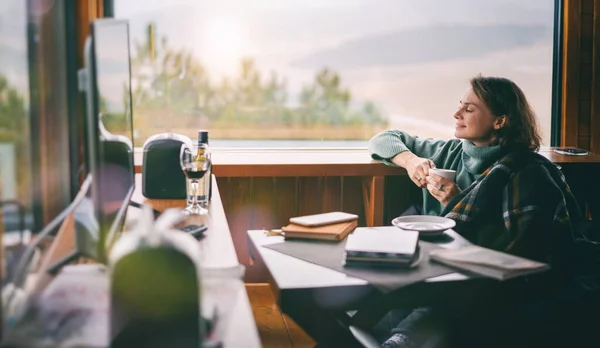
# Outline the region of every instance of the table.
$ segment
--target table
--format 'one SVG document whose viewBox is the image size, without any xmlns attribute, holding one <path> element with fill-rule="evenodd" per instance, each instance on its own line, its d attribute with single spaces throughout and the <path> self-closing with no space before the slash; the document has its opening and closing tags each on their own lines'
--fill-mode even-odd
<svg viewBox="0 0 600 348">
<path fill-rule="evenodd" d="M 31 290 L 40 298 L 21 320 L 14 325 L 9 335 L 2 338 L 15 346 L 91 346 L 107 346 L 109 337 L 109 280 L 104 266 L 96 264 L 82 264 L 74 266 L 68 266 L 55 277 L 45 273 L 35 279 L 36 286 Z M 238 262 L 216 182 L 213 177 L 213 195 L 209 210 L 208 230 L 205 238 L 198 243 L 203 253 L 203 267 L 223 268 L 237 266 Z M 230 298 L 234 304 L 228 316 L 229 321 L 222 336 L 223 347 L 262 347 L 245 287 L 240 283 L 239 291 L 235 292 L 236 299 Z M 65 219 L 54 242 L 44 257 L 41 269 L 45 269 L 52 261 L 63 257 L 72 251 L 75 233 L 74 221 L 71 214 Z M 147 200 L 141 193 L 141 176 L 136 174 L 136 189 L 132 198 L 135 202 L 147 204 L 158 210 L 184 206 L 185 200 Z M 130 208 L 127 213 L 126 225 L 133 223 L 140 214 L 141 210 L 137 208 Z M 196 216 L 188 219 L 185 223 L 201 223 Z M 206 289 L 204 294 L 208 296 L 219 289 Z M 223 299 L 217 295 L 213 298 Z"/>
<path fill-rule="evenodd" d="M 452 301 L 459 303 L 466 301 L 473 303 L 475 293 L 478 303 L 489 303 L 492 298 L 498 303 L 499 293 L 509 294 L 512 287 L 519 287 L 518 282 L 499 282 L 495 280 L 459 272 L 431 278 L 423 282 L 410 285 L 389 294 L 384 295 L 374 288 L 366 281 L 277 252 L 262 246 L 283 241 L 282 236 L 268 236 L 261 230 L 250 230 L 248 234 L 251 257 L 263 261 L 269 273 L 269 282 L 281 311 L 295 320 L 314 340 L 326 346 L 361 347 L 349 329 L 350 325 L 364 329 L 369 329 L 391 308 L 414 308 L 422 306 L 434 306 Z M 444 247 L 454 248 L 470 244 L 453 230 L 449 230 L 445 233 L 454 239 Z M 510 296 L 505 296 L 506 301 L 511 301 Z"/>
<path fill-rule="evenodd" d="M 212 182 L 212 199 L 208 208 L 209 212 L 208 229 L 205 236 L 199 243 L 204 255 L 204 265 L 208 267 L 231 267 L 239 264 L 224 211 L 216 180 L 213 175 Z M 262 347 L 247 294 L 245 290 L 238 293 L 238 298 L 230 316 L 231 320 L 224 338 L 224 347 Z M 157 210 L 162 211 L 168 208 L 179 207 L 185 207 L 185 200 L 165 200 L 147 199 L 142 195 L 141 174 L 136 174 L 136 189 L 132 197 L 132 201 L 148 204 Z M 204 223 L 204 220 L 197 216 L 186 219 L 185 223 Z M 127 218 L 134 218 L 137 213 L 131 208 Z"/>
</svg>

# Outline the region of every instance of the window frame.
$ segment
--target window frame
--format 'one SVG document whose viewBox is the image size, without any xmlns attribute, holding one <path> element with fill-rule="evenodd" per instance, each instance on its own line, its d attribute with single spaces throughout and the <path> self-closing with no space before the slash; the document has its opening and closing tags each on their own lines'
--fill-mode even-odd
<svg viewBox="0 0 600 348">
<path fill-rule="evenodd" d="M 67 206 L 71 200 L 71 166 L 69 135 L 71 106 L 69 100 L 71 93 L 68 89 L 70 67 L 67 60 L 68 32 L 68 14 L 70 6 L 65 2 L 58 2 L 46 12 L 37 14 L 33 9 L 34 3 L 27 1 L 26 24 L 27 56 L 29 91 L 29 133 L 32 176 L 31 191 L 33 221 L 30 227 L 33 232 L 38 232 Z M 48 64 L 56 64 L 49 69 Z M 46 91 L 52 90 L 51 94 Z M 66 163 L 69 167 L 65 168 Z"/>
<path fill-rule="evenodd" d="M 553 147 L 560 146 L 561 137 L 565 126 L 561 124 L 562 108 L 562 98 L 564 93 L 563 86 L 563 71 L 562 67 L 564 58 L 563 42 L 564 4 L 564 0 L 554 0 L 553 48 L 552 66 L 551 111 L 550 143 L 548 147 Z M 114 17 L 114 0 L 97 0 L 103 2 L 103 11 L 105 17 Z M 307 148 L 300 147 L 292 150 L 311 149 L 327 149 L 324 147 L 315 147 Z M 261 148 L 261 149 L 270 150 L 278 148 L 270 147 Z M 250 150 L 247 148 L 237 148 L 243 150 Z M 347 147 L 341 147 L 338 149 L 347 149 Z M 136 148 L 139 152 L 142 148 Z"/>
<path fill-rule="evenodd" d="M 563 131 L 561 123 L 562 98 L 563 94 L 563 58 L 564 54 L 563 45 L 563 27 L 564 19 L 563 0 L 554 0 L 554 18 L 553 53 L 552 90 L 551 94 L 552 102 L 551 109 L 550 146 L 560 146 L 561 135 Z"/>
</svg>

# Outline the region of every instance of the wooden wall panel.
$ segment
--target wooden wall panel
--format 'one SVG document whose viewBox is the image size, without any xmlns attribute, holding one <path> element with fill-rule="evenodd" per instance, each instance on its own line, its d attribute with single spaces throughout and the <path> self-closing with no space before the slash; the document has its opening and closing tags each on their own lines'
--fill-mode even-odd
<svg viewBox="0 0 600 348">
<path fill-rule="evenodd" d="M 253 229 L 266 229 L 277 228 L 277 217 L 276 219 L 277 210 L 275 204 L 275 182 L 276 178 L 268 177 L 257 177 L 250 180 L 251 187 L 250 192 L 252 192 L 251 200 L 253 203 L 251 207 L 250 212 L 252 218 L 251 225 Z M 261 261 L 253 262 L 251 266 L 247 268 L 246 281 L 250 283 L 256 283 L 261 281 L 266 273 L 266 267 Z M 245 232 L 243 229 L 235 233 L 244 237 L 244 248 L 248 251 L 247 242 L 247 238 L 245 238 Z"/>
<path fill-rule="evenodd" d="M 593 64 L 592 71 L 593 76 L 591 84 L 592 84 L 590 115 L 591 115 L 590 126 L 590 150 L 596 153 L 600 153 L 600 0 L 593 0 L 593 31 L 592 60 Z M 588 3 L 592 3 L 592 1 L 587 1 Z"/>
<path fill-rule="evenodd" d="M 335 211 L 340 210 L 341 206 L 341 177 L 322 177 L 322 198 L 321 211 Z"/>
<path fill-rule="evenodd" d="M 287 224 L 289 217 L 298 216 L 298 210 L 299 212 L 297 196 L 298 198 L 299 178 L 297 177 L 282 177 L 274 179 L 276 183 L 275 187 L 274 202 L 274 208 L 276 212 L 275 217 L 275 225 L 270 227 L 283 226 Z"/>
<path fill-rule="evenodd" d="M 276 227 L 279 219 L 276 218 L 277 210 L 275 204 L 275 184 L 276 178 L 262 177 L 257 178 L 253 178 L 252 187 L 253 196 L 252 197 L 254 203 L 252 207 L 252 225 L 255 228 L 268 229 Z"/>
<path fill-rule="evenodd" d="M 561 118 L 561 124 L 562 128 L 561 137 L 561 146 L 577 146 L 578 140 L 579 91 L 580 58 L 581 36 L 581 0 L 564 0 L 563 52 L 563 65 L 562 88 L 563 94 Z"/>
<path fill-rule="evenodd" d="M 564 4 L 563 61 L 563 95 L 561 121 L 562 125 L 561 146 L 575 146 L 588 149 L 594 152 L 600 151 L 600 14 L 600 0 L 565 0 Z"/>
<path fill-rule="evenodd" d="M 85 42 L 90 33 L 90 23 L 94 20 L 103 17 L 103 0 L 76 0 L 72 2 L 68 2 L 68 6 L 76 6 L 77 16 L 77 20 L 78 62 L 79 67 L 83 67 L 84 61 L 83 55 Z"/>
<path fill-rule="evenodd" d="M 297 202 L 298 200 L 298 216 L 314 214 L 321 212 L 322 200 L 322 185 L 323 177 L 300 177 L 299 180 Z"/>
<path fill-rule="evenodd" d="M 346 212 L 355 214 L 359 215 L 359 226 L 366 226 L 365 216 L 364 211 L 364 205 L 362 193 L 363 177 L 356 177 L 343 177 L 342 186 L 341 207 L 340 209 Z"/>
<path fill-rule="evenodd" d="M 362 192 L 364 209 L 366 222 L 366 226 L 379 226 L 383 225 L 384 211 L 383 213 L 384 207 L 385 176 L 374 176 L 372 177 L 363 177 Z"/>
<path fill-rule="evenodd" d="M 593 14 L 594 12 L 594 1 L 583 1 L 582 4 L 581 9 L 582 7 L 582 13 L 589 14 Z"/>
<path fill-rule="evenodd" d="M 592 102 L 589 100 L 584 100 L 579 103 L 580 112 L 579 119 L 579 132 L 580 136 L 589 136 L 590 134 L 591 120 L 588 116 L 591 114 Z"/>
<path fill-rule="evenodd" d="M 253 204 L 252 193 L 252 178 L 245 177 L 241 178 L 218 178 L 217 180 L 221 197 L 232 237 L 236 250 L 239 262 L 248 266 L 250 258 L 247 246 L 247 239 L 245 231 L 252 225 L 252 208 Z"/>
<path fill-rule="evenodd" d="M 580 37 L 581 45 L 581 56 L 591 56 L 592 52 L 593 42 L 593 13 L 586 13 L 582 7 L 580 24 L 581 26 L 581 39 Z M 588 2 L 590 0 L 584 0 L 584 2 Z"/>
<path fill-rule="evenodd" d="M 580 66 L 580 82 L 579 99 L 580 109 L 581 107 L 581 101 L 587 101 L 591 100 L 591 86 L 592 80 L 593 64 L 581 63 Z M 587 122 L 589 123 L 590 114 L 588 109 L 588 113 L 584 115 Z"/>
</svg>

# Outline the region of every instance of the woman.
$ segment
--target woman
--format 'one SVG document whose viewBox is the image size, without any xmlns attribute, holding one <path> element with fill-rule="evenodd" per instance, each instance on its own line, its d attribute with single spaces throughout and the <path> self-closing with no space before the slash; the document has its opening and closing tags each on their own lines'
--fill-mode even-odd
<svg viewBox="0 0 600 348">
<path fill-rule="evenodd" d="M 373 158 L 389 165 L 405 168 L 411 180 L 419 187 L 424 188 L 422 214 L 446 216 L 457 221 L 456 231 L 475 244 L 545 262 L 550 262 L 555 269 L 567 271 L 573 238 L 571 219 L 580 219 L 581 214 L 564 178 L 555 165 L 536 153 L 541 143 L 535 116 L 522 91 L 515 83 L 505 78 L 476 76 L 470 80 L 470 85 L 460 102 L 458 109 L 454 114 L 456 139 L 446 141 L 419 138 L 397 130 L 381 132 L 370 140 L 369 148 Z M 419 346 L 424 338 L 418 334 L 408 337 L 411 332 L 419 330 L 419 322 L 427 327 L 420 331 L 426 331 L 433 325 L 428 309 L 419 309 L 402 322 L 391 339 L 384 343 L 384 347 L 408 347 Z M 430 172 L 430 167 L 456 170 L 455 182 Z"/>
<path fill-rule="evenodd" d="M 508 79 L 478 76 L 470 80 L 470 86 L 461 100 L 458 110 L 454 113 L 455 127 L 454 135 L 457 139 L 446 141 L 419 138 L 397 130 L 386 131 L 370 139 L 369 148 L 373 158 L 384 162 L 389 165 L 402 167 L 406 169 L 412 181 L 419 187 L 426 188 L 428 192 L 424 192 L 423 213 L 427 215 L 439 215 L 446 204 L 462 190 L 469 186 L 493 163 L 509 152 L 518 150 L 535 151 L 539 149 L 541 139 L 538 132 L 535 116 L 521 89 Z M 434 174 L 430 176 L 428 169 L 437 167 L 456 170 L 456 182 L 452 182 Z"/>
</svg>

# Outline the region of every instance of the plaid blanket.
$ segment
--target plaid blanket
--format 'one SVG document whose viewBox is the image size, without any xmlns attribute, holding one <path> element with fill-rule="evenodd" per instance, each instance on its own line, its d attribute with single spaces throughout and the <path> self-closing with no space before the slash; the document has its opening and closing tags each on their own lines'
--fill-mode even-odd
<svg viewBox="0 0 600 348">
<path fill-rule="evenodd" d="M 537 153 L 529 152 L 520 152 L 508 154 L 488 168 L 474 183 L 451 200 L 440 214 L 457 221 L 456 231 L 474 243 L 482 246 L 549 263 L 553 265 L 569 263 L 575 241 L 574 222 L 584 218 L 562 174 L 556 165 Z"/>
</svg>

